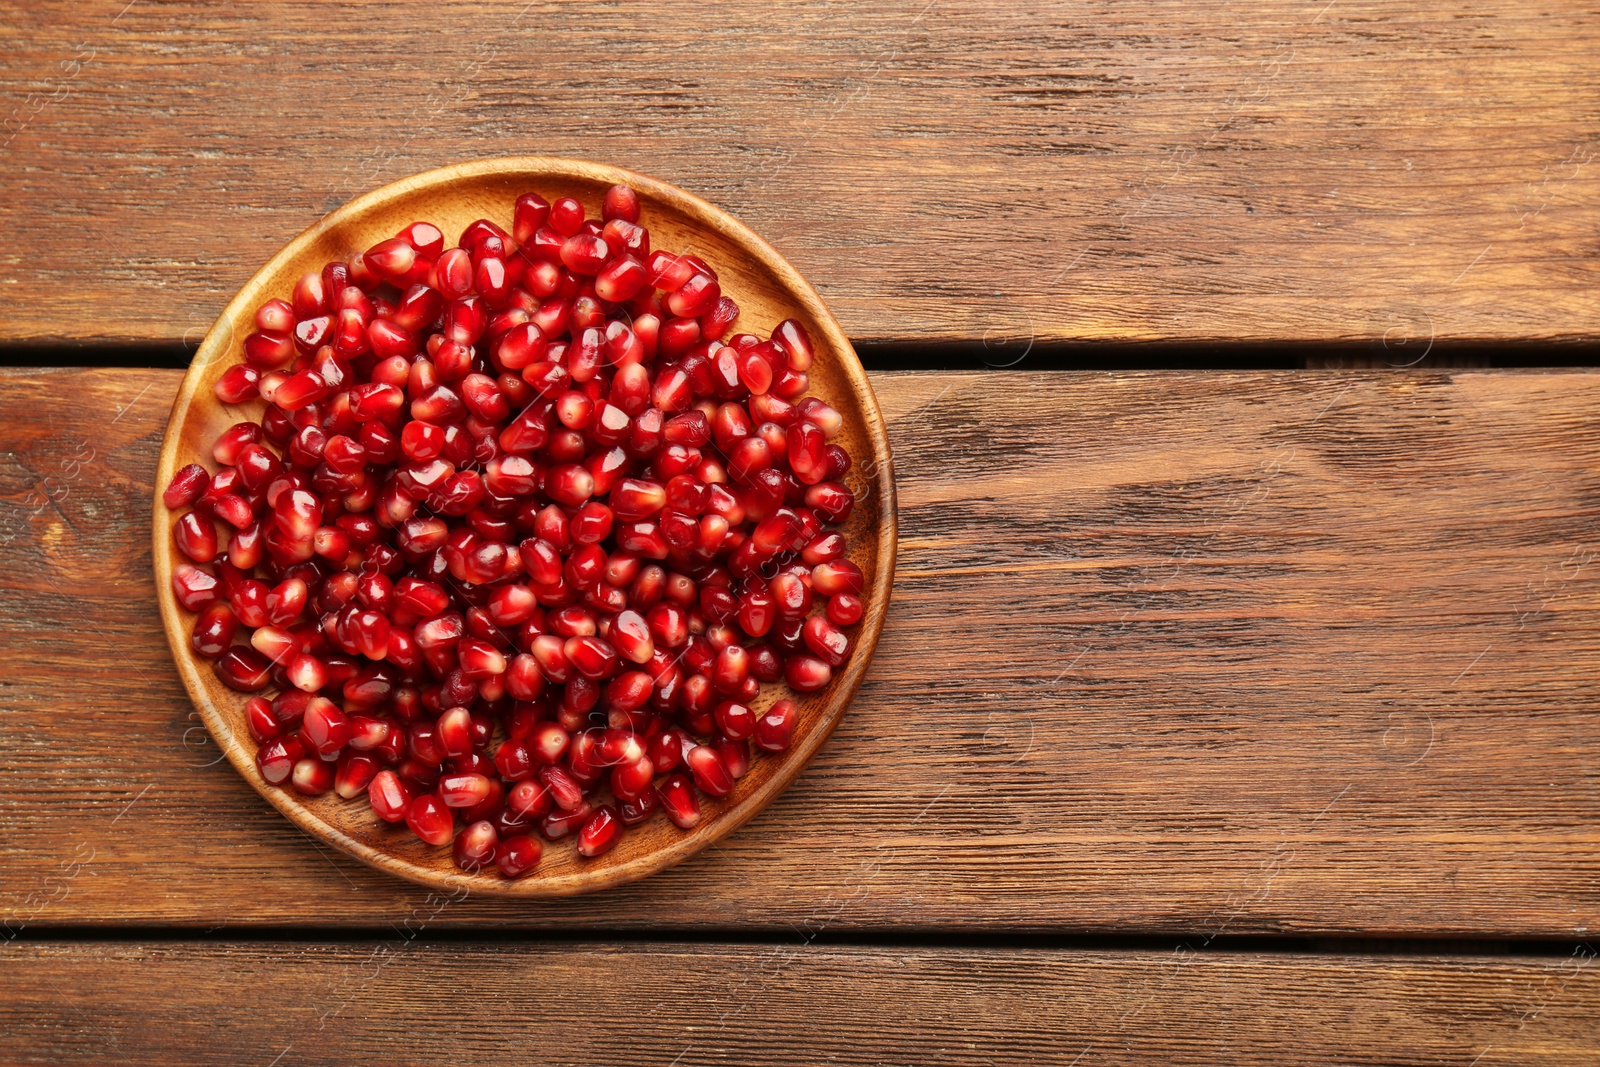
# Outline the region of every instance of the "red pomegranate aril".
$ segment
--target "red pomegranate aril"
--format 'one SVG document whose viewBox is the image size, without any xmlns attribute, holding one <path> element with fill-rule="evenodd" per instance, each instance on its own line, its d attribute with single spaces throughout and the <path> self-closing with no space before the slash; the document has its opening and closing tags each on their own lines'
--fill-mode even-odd
<svg viewBox="0 0 1600 1067">
<path fill-rule="evenodd" d="M 550 207 L 547 220 L 549 227 L 564 237 L 569 237 L 579 232 L 585 217 L 584 209 L 578 201 L 569 197 L 563 197 L 553 202 Z"/>
<path fill-rule="evenodd" d="M 544 198 L 534 193 L 527 193 L 518 197 L 514 204 L 512 233 L 515 240 L 519 245 L 526 244 L 537 230 L 546 224 L 550 214 L 551 206 Z"/>
<path fill-rule="evenodd" d="M 615 303 L 626 302 L 642 291 L 648 282 L 648 270 L 637 257 L 625 253 L 593 271 L 586 271 L 573 267 L 577 273 L 595 273 L 595 292 L 600 299 Z M 594 252 L 594 245 L 586 245 L 582 249 L 574 250 L 573 257 Z M 563 260 L 568 261 L 568 247 L 572 242 L 581 240 L 581 236 L 572 238 L 563 246 Z M 599 248 L 606 248 L 606 242 L 600 238 L 593 238 Z"/>
<path fill-rule="evenodd" d="M 750 745 L 747 740 L 721 737 L 713 741 L 713 746 L 733 780 L 741 779 L 749 770 L 751 763 Z"/>
<path fill-rule="evenodd" d="M 305 746 L 295 735 L 269 740 L 259 748 L 256 757 L 256 766 L 263 779 L 270 784 L 280 785 L 288 781 L 295 766 L 306 754 Z"/>
<path fill-rule="evenodd" d="M 493 824 L 486 819 L 472 822 L 455 837 L 453 855 L 455 864 L 464 871 L 477 872 L 493 864 L 499 844 L 499 836 Z"/>
<path fill-rule="evenodd" d="M 389 720 L 361 715 L 352 715 L 349 720 L 349 737 L 347 743 L 350 748 L 359 751 L 368 751 L 382 748 L 388 741 L 393 728 Z"/>
<path fill-rule="evenodd" d="M 697 786 L 704 792 L 714 797 L 725 796 L 732 791 L 734 780 L 722 758 L 714 748 L 704 745 L 698 745 L 687 753 L 685 760 Z"/>
<path fill-rule="evenodd" d="M 681 829 L 690 830 L 697 826 L 701 819 L 699 799 L 694 786 L 685 774 L 676 773 L 670 775 L 657 789 L 661 804 L 671 821 Z"/>
<path fill-rule="evenodd" d="M 803 327 L 797 320 L 789 319 L 780 323 L 773 331 L 772 340 L 780 345 L 787 356 L 789 368 L 797 372 L 804 372 L 808 370 L 814 358 L 814 351 L 808 335 Z"/>
<path fill-rule="evenodd" d="M 491 780 L 482 774 L 472 773 L 443 775 L 439 780 L 437 790 L 439 798 L 449 808 L 470 808 L 480 803 L 491 794 Z"/>
<path fill-rule="evenodd" d="M 831 667 L 837 668 L 845 662 L 849 655 L 851 646 L 848 636 L 835 625 L 823 616 L 812 616 L 806 620 L 803 631 L 803 639 L 812 652 Z"/>
<path fill-rule="evenodd" d="M 602 218 L 607 221 L 618 219 L 631 223 L 637 222 L 640 216 L 640 201 L 637 193 L 629 186 L 618 184 L 609 188 L 604 195 L 602 203 Z"/>
<path fill-rule="evenodd" d="M 662 805 L 655 788 L 648 785 L 635 796 L 625 799 L 619 798 L 617 808 L 620 819 L 624 827 L 638 825 L 648 820 Z"/>
<path fill-rule="evenodd" d="M 237 632 L 237 623 L 234 612 L 228 604 L 214 603 L 201 611 L 194 625 L 191 636 L 191 646 L 196 653 L 207 659 L 215 659 L 220 656 L 230 647 Z"/>
<path fill-rule="evenodd" d="M 435 729 L 435 735 L 440 750 L 445 757 L 467 756 L 472 750 L 472 729 L 471 714 L 466 707 L 456 707 L 448 710 L 438 719 Z"/>
<path fill-rule="evenodd" d="M 782 752 L 790 746 L 798 721 L 798 708 L 793 700 L 783 699 L 774 703 L 756 722 L 752 739 L 757 747 L 770 752 Z"/>
<path fill-rule="evenodd" d="M 683 286 L 696 272 L 695 265 L 685 257 L 662 251 L 655 251 L 649 258 L 650 283 L 654 288 L 670 293 Z"/>
<path fill-rule="evenodd" d="M 565 754 L 570 744 L 570 734 L 557 723 L 547 722 L 537 725 L 529 739 L 529 746 L 531 754 L 542 763 L 551 765 L 559 763 Z"/>
<path fill-rule="evenodd" d="M 718 654 L 712 673 L 712 679 L 715 686 L 720 692 L 727 694 L 737 693 L 744 684 L 749 671 L 749 654 L 741 645 L 733 644 L 722 649 Z"/>
<path fill-rule="evenodd" d="M 591 814 L 592 807 L 586 799 L 574 811 L 552 810 L 540 819 L 540 830 L 548 840 L 558 840 L 569 836 L 578 831 Z"/>
<path fill-rule="evenodd" d="M 417 836 L 430 845 L 441 846 L 450 843 L 454 835 L 454 820 L 449 810 L 435 794 L 423 793 L 415 797 L 408 806 L 405 819 L 408 825 Z"/>
<path fill-rule="evenodd" d="M 276 388 L 271 399 L 279 407 L 288 412 L 296 411 L 320 400 L 328 395 L 329 389 L 323 378 L 316 371 L 304 370 L 290 377 Z"/>
<path fill-rule="evenodd" d="M 507 810 L 519 817 L 531 820 L 541 818 L 553 808 L 553 799 L 550 790 L 534 777 L 517 781 L 507 793 L 506 802 Z"/>
<path fill-rule="evenodd" d="M 215 674 L 229 687 L 242 692 L 254 692 L 266 687 L 270 679 L 271 664 L 254 649 L 236 645 L 224 652 L 214 663 Z"/>
<path fill-rule="evenodd" d="M 513 740 L 502 743 L 495 752 L 494 763 L 497 770 L 505 780 L 514 782 L 533 775 L 535 765 L 534 758 L 527 744 L 522 741 Z"/>
<path fill-rule="evenodd" d="M 393 770 L 383 769 L 374 776 L 368 785 L 367 790 L 370 807 L 384 822 L 397 823 L 405 820 L 412 800 L 412 793 Z"/>
<path fill-rule="evenodd" d="M 860 620 L 865 609 L 862 600 L 858 595 L 847 593 L 839 593 L 829 599 L 826 608 L 826 613 L 830 621 L 839 626 L 852 625 Z"/>
<path fill-rule="evenodd" d="M 664 302 L 667 309 L 671 314 L 684 318 L 695 318 L 705 314 L 713 309 L 721 295 L 720 287 L 715 279 L 702 272 L 696 272 L 687 279 L 682 286 L 669 293 Z"/>
<path fill-rule="evenodd" d="M 583 801 L 582 787 L 565 769 L 552 765 L 545 765 L 538 770 L 537 779 L 549 791 L 555 807 L 563 811 L 575 811 Z"/>
<path fill-rule="evenodd" d="M 363 259 L 367 267 L 385 280 L 398 284 L 406 281 L 418 258 L 418 250 L 402 237 L 396 237 L 378 243 L 364 253 Z"/>
<path fill-rule="evenodd" d="M 423 259 L 434 260 L 441 254 L 444 243 L 444 234 L 434 225 L 425 221 L 418 221 L 409 225 L 400 232 L 398 237 L 412 246 Z"/>
<path fill-rule="evenodd" d="M 250 646 L 276 664 L 289 665 L 301 652 L 301 638 L 277 625 L 261 625 L 250 636 Z"/>
<path fill-rule="evenodd" d="M 536 839 L 526 834 L 518 834 L 502 838 L 495 852 L 495 864 L 505 878 L 515 878 L 537 866 L 542 855 L 542 844 Z"/>
<path fill-rule="evenodd" d="M 847 547 L 846 542 L 842 535 L 836 532 L 829 532 L 818 535 L 804 546 L 801 552 L 801 560 L 808 566 L 812 567 L 838 559 L 844 555 Z"/>
<path fill-rule="evenodd" d="M 805 498 L 806 506 L 814 510 L 823 521 L 831 523 L 842 523 L 847 521 L 854 503 L 854 495 L 845 485 L 835 481 L 824 481 L 810 486 L 806 492 Z"/>
<path fill-rule="evenodd" d="M 179 550 L 192 561 L 199 563 L 211 562 L 216 556 L 218 545 L 216 530 L 211 519 L 196 512 L 189 512 L 180 517 L 175 528 L 175 538 Z"/>
<path fill-rule="evenodd" d="M 212 514 L 236 529 L 242 529 L 252 524 L 254 520 L 253 511 L 248 501 L 235 494 L 227 494 L 212 502 Z"/>
<path fill-rule="evenodd" d="M 576 274 L 590 276 L 598 274 L 601 268 L 611 256 L 611 250 L 603 238 L 581 232 L 567 237 L 560 250 L 560 257 L 565 266 Z"/>
<path fill-rule="evenodd" d="M 170 510 L 191 505 L 202 496 L 210 485 L 211 477 L 204 467 L 196 463 L 184 467 L 175 474 L 163 494 L 163 502 Z"/>
<path fill-rule="evenodd" d="M 244 342 L 243 350 L 247 365 L 260 371 L 276 369 L 285 365 L 295 357 L 296 343 L 287 333 L 256 332 L 249 335 Z"/>
<path fill-rule="evenodd" d="M 330 757 L 338 753 L 350 738 L 351 732 L 348 718 L 333 702 L 321 697 L 315 697 L 307 706 L 300 729 L 301 736 L 314 752 L 324 757 Z"/>
<path fill-rule="evenodd" d="M 725 736 L 736 740 L 749 737 L 755 731 L 756 717 L 747 705 L 731 701 L 724 701 L 717 706 L 714 712 L 714 717 L 719 728 Z"/>
<path fill-rule="evenodd" d="M 255 313 L 255 324 L 258 329 L 267 332 L 286 333 L 293 325 L 295 318 L 292 306 L 282 299 L 274 298 L 265 302 Z"/>
<path fill-rule="evenodd" d="M 825 687 L 832 679 L 832 669 L 828 663 L 814 656 L 798 654 L 788 656 L 785 662 L 785 680 L 789 686 L 799 692 L 812 692 Z"/>
<path fill-rule="evenodd" d="M 334 787 L 335 769 L 333 764 L 322 759 L 314 758 L 306 758 L 298 761 L 291 767 L 290 784 L 298 792 L 304 795 L 315 796 L 325 794 Z"/>
<path fill-rule="evenodd" d="M 615 809 L 609 805 L 601 805 L 591 813 L 580 829 L 576 846 L 578 854 L 587 858 L 597 857 L 610 850 L 620 838 L 623 827 Z"/>
<path fill-rule="evenodd" d="M 342 798 L 348 800 L 353 799 L 367 790 L 380 768 L 378 761 L 372 756 L 356 752 L 347 752 L 338 760 L 334 781 L 334 791 Z"/>
<path fill-rule="evenodd" d="M 737 303 L 724 294 L 718 298 L 708 311 L 701 315 L 699 322 L 702 337 L 708 340 L 721 339 L 739 316 L 740 309 Z M 743 367 L 742 362 L 735 365 Z"/>
<path fill-rule="evenodd" d="M 849 560 L 839 559 L 817 564 L 812 571 L 812 587 L 815 592 L 827 596 L 832 596 L 842 593 L 860 595 L 864 585 L 864 577 L 859 567 Z"/>
<path fill-rule="evenodd" d="M 259 389 L 262 373 L 255 367 L 247 365 L 237 365 L 230 368 L 220 376 L 214 386 L 214 393 L 221 402 L 228 405 L 241 404 L 259 395 Z"/>
<path fill-rule="evenodd" d="M 286 666 L 286 675 L 291 685 L 305 692 L 317 692 L 329 684 L 329 675 L 325 664 L 315 656 L 308 653 L 301 653 L 293 658 Z"/>
</svg>

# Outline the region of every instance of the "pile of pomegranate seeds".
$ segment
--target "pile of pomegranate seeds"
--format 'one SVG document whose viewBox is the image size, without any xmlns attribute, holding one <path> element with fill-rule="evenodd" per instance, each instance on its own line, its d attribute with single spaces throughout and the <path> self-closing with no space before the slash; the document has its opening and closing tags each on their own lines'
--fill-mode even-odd
<svg viewBox="0 0 1600 1067">
<path fill-rule="evenodd" d="M 346 262 L 331 262 L 258 310 L 244 358 L 215 384 L 223 403 L 267 402 L 260 422 L 238 422 L 214 443 L 215 474 L 196 463 L 181 469 L 164 492 L 184 562 L 172 574 L 177 599 L 196 616 L 191 645 L 233 689 L 256 694 L 245 707 L 262 777 L 308 795 L 366 796 L 374 813 L 436 846 L 451 845 L 459 867 L 518 876 L 539 863 L 541 842 L 575 835 L 578 854 L 597 857 L 658 810 L 684 830 L 701 820 L 701 795 L 727 796 L 757 750 L 784 752 L 798 723 L 790 698 L 753 711 L 763 683 L 818 691 L 850 657 L 864 579 L 836 528 L 853 509 L 838 411 L 806 393 L 813 346 L 798 321 L 781 322 L 768 338 L 729 332 L 740 311 L 698 257 L 652 250 L 633 189 L 614 186 L 595 221 L 575 199 L 518 198 L 512 234 L 485 219 L 472 223 L 450 249 L 440 228 L 419 221 Z"/>
</svg>

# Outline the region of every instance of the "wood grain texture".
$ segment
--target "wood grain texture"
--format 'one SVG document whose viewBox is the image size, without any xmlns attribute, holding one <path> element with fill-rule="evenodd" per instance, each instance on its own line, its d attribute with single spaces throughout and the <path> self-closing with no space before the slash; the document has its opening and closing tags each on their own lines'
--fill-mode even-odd
<svg viewBox="0 0 1600 1067">
<path fill-rule="evenodd" d="M 770 946 L 460 945 L 395 939 L 353 944 L 16 943 L 0 955 L 0 1053 L 8 1062 L 186 1064 L 399 1062 L 613 1064 L 1078 1064 L 1215 1064 L 1574 1065 L 1600 1062 L 1593 1020 L 1600 1003 L 1600 979 L 1591 954 L 1564 958 L 1296 957 L 1251 954 L 838 948 L 784 944 Z"/>
<path fill-rule="evenodd" d="M 476 157 L 531 153 L 593 159 L 660 176 L 734 213 L 797 264 L 857 341 L 982 341 L 1010 362 L 1026 341 L 1594 339 L 1600 332 L 1596 230 L 1600 220 L 1600 69 L 1594 64 L 1600 12 L 1585 3 L 1270 0 L 1243 5 L 965 0 L 772 4 L 734 0 L 699 18 L 670 5 L 434 3 L 233 5 L 214 0 L 125 5 L 125 0 L 7 2 L 0 23 L 0 178 L 0 340 L 199 340 L 228 296 L 285 240 L 349 197 L 409 174 Z"/>
<path fill-rule="evenodd" d="M 716 266 L 724 291 L 740 300 L 739 328 L 767 337 L 783 321 L 795 319 L 814 341 L 817 357 L 810 367 L 811 394 L 833 403 L 846 425 L 832 440 L 854 456 L 857 505 L 843 528 L 853 561 L 864 574 L 866 613 L 852 632 L 852 661 L 823 689 L 807 694 L 770 687 L 751 704 L 758 716 L 785 692 L 797 703 L 798 722 L 790 749 L 780 758 L 757 758 L 727 797 L 708 801 L 699 824 L 687 833 L 661 818 L 628 833 L 604 857 L 580 858 L 575 838 L 546 848 L 538 870 L 512 882 L 495 870 L 466 875 L 444 849 L 428 846 L 403 827 L 390 826 L 332 793 L 313 799 L 269 786 L 254 763 L 257 747 L 244 721 L 245 695 L 227 687 L 189 645 L 196 616 L 180 607 L 169 586 L 173 566 L 184 561 L 172 531 L 177 518 L 154 492 L 154 569 L 164 624 L 184 683 L 213 738 L 239 772 L 297 825 L 320 840 L 400 877 L 437 888 L 469 890 L 475 894 L 532 897 L 586 893 L 645 877 L 719 841 L 762 810 L 796 776 L 837 725 L 858 689 L 876 648 L 893 580 L 896 538 L 892 460 L 881 414 L 861 365 L 840 327 L 801 276 L 755 234 L 712 206 L 651 178 L 579 161 L 523 157 L 450 167 L 386 187 L 348 205 L 285 246 L 235 295 L 197 352 L 175 402 L 154 484 L 164 488 L 182 466 L 210 456 L 212 442 L 242 418 L 260 422 L 266 404 L 227 405 L 217 399 L 214 386 L 226 370 L 241 365 L 256 309 L 272 297 L 287 298 L 304 274 L 348 257 L 403 229 L 412 218 L 427 217 L 453 237 L 481 217 L 511 227 L 511 207 L 520 190 L 536 183 L 550 198 L 575 197 L 597 218 L 605 190 L 622 183 L 637 190 L 657 247 L 696 251 Z"/>
<path fill-rule="evenodd" d="M 902 545 L 894 599 L 873 669 L 843 725 L 792 787 L 747 828 L 696 859 L 635 886 L 572 902 L 461 902 L 439 923 L 612 928 L 976 928 L 1184 932 L 1198 938 L 1278 931 L 1584 937 L 1600 925 L 1600 714 L 1600 373 L 875 374 L 897 461 Z M 15 928 L 77 923 L 384 925 L 407 917 L 425 896 L 318 847 L 266 805 L 209 746 L 169 662 L 150 588 L 147 504 L 161 429 L 178 372 L 122 371 L 6 372 L 0 383 L 0 681 L 0 915 Z"/>
</svg>

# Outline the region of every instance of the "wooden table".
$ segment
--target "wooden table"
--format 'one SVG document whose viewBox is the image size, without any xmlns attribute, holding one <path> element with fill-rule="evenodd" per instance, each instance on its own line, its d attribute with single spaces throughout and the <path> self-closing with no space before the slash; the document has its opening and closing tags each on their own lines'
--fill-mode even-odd
<svg viewBox="0 0 1600 1067">
<path fill-rule="evenodd" d="M 1095 3 L 535 4 L 235 5 L 197 0 L 10 3 L 0 25 L 0 353 L 0 783 L 0 1059 L 10 1062 L 899 1063 L 1600 1063 L 1600 970 L 1590 943 L 1600 904 L 1600 299 L 1600 12 L 1576 3 Z M 818 288 L 864 352 L 897 449 L 903 526 L 896 598 L 872 672 L 844 725 L 793 789 L 722 848 L 620 892 L 550 903 L 446 899 L 372 872 L 303 837 L 219 761 L 172 670 L 151 594 L 147 504 L 160 433 L 186 357 L 230 294 L 285 240 L 355 192 L 467 157 L 533 153 L 599 158 L 663 177 L 731 210 L 772 241 Z"/>
</svg>

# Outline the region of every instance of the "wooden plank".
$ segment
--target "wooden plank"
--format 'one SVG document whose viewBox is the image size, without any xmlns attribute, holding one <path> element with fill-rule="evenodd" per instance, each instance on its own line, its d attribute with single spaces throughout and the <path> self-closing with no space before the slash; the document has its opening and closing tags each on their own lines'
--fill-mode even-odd
<svg viewBox="0 0 1600 1067">
<path fill-rule="evenodd" d="M 1600 737 L 1600 373 L 1365 373 L 879 374 L 874 379 L 896 449 L 903 523 L 896 597 L 870 677 L 838 732 L 794 786 L 744 831 L 683 866 L 618 892 L 546 905 L 467 901 L 440 921 L 548 927 L 920 927 L 1194 932 L 1200 938 L 1252 931 L 1584 937 L 1600 926 L 1600 801 L 1591 753 Z M 0 918 L 22 926 L 89 923 L 384 925 L 408 914 L 425 894 L 318 849 L 215 760 L 172 672 L 149 590 L 147 486 L 176 371 L 60 370 L 0 375 L 0 731 Z"/>
<path fill-rule="evenodd" d="M 15 943 L 0 954 L 0 1054 L 9 1062 L 161 1064 L 263 1063 L 442 1062 L 467 1065 L 527 1062 L 603 1064 L 815 1064 L 823 1062 L 917 1064 L 1444 1064 L 1592 1064 L 1600 1061 L 1593 1020 L 1600 996 L 1590 949 L 1567 958 L 1318 956 L 1200 953 L 843 948 L 795 945 L 460 945 L 395 938 L 373 944 Z"/>
<path fill-rule="evenodd" d="M 772 241 L 814 283 L 853 337 L 867 341 L 987 341 L 1007 363 L 1032 341 L 1593 339 L 1600 331 L 1593 235 L 1600 221 L 1595 108 L 1600 11 L 1580 3 L 1276 0 L 1226 7 L 1159 0 L 1078 4 L 970 0 L 718 5 L 712 25 L 671 5 L 432 3 L 274 7 L 271 14 L 212 0 L 127 5 L 124 0 L 40 0 L 0 24 L 0 213 L 8 238 L 0 256 L 0 341 L 197 341 L 230 294 L 286 240 L 349 196 L 422 170 L 479 156 L 546 153 L 613 162 L 672 181 L 731 211 Z"/>
</svg>

